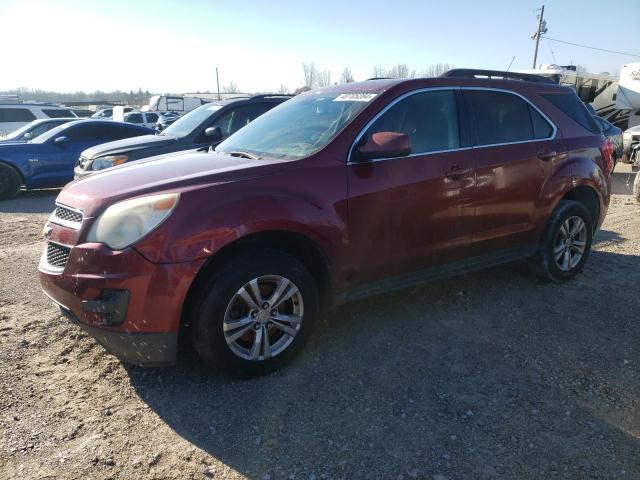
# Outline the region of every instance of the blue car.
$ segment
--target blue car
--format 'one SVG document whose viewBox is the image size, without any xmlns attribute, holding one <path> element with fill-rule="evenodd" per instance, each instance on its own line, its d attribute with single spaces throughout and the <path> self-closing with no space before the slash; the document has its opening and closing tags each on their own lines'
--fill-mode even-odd
<svg viewBox="0 0 640 480">
<path fill-rule="evenodd" d="M 0 200 L 9 199 L 16 195 L 22 185 L 27 189 L 49 188 L 62 186 L 73 179 L 75 163 L 83 150 L 107 142 L 156 133 L 152 129 L 131 124 L 105 120 L 78 120 L 56 127 L 26 143 L 15 143 L 9 142 L 0 144 Z"/>
</svg>

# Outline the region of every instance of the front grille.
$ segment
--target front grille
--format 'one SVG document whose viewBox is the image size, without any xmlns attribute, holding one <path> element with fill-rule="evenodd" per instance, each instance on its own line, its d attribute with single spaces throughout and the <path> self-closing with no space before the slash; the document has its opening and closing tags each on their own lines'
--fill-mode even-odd
<svg viewBox="0 0 640 480">
<path fill-rule="evenodd" d="M 70 252 L 71 248 L 48 241 L 46 253 L 47 263 L 54 267 L 60 268 L 64 268 L 67 262 Z"/>
<path fill-rule="evenodd" d="M 70 209 L 61 205 L 57 205 L 50 219 L 54 222 L 57 220 L 67 224 L 78 224 L 76 225 L 69 225 L 75 227 L 79 227 L 79 224 L 83 221 L 83 216 L 81 212 Z"/>
</svg>

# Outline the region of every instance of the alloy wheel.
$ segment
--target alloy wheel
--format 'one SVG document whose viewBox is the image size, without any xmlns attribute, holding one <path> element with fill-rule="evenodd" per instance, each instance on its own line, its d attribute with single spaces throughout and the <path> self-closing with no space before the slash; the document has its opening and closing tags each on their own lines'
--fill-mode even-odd
<svg viewBox="0 0 640 480">
<path fill-rule="evenodd" d="M 226 309 L 223 324 L 224 337 L 228 346 L 234 354 L 246 360 L 261 361 L 274 357 L 289 347 L 300 330 L 304 313 L 303 298 L 297 286 L 287 278 L 277 275 L 268 275 L 255 278 L 244 285 L 234 294 Z"/>
<path fill-rule="evenodd" d="M 577 216 L 572 216 L 565 220 L 558 231 L 554 245 L 554 256 L 556 264 L 561 271 L 568 272 L 577 266 L 584 255 L 587 241 L 587 228 L 585 223 L 581 217 Z"/>
</svg>

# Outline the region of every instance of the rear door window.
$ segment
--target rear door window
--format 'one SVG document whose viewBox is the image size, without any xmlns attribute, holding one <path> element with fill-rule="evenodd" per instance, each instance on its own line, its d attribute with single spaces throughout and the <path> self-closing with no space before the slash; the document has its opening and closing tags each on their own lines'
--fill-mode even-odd
<svg viewBox="0 0 640 480">
<path fill-rule="evenodd" d="M 60 109 L 43 109 L 42 111 L 50 118 L 60 118 L 75 117 L 75 116 L 70 110 Z"/>
<path fill-rule="evenodd" d="M 540 95 L 550 102 L 564 113 L 586 129 L 594 133 L 600 133 L 600 128 L 583 102 L 578 97 L 575 93 L 569 92 L 571 93 L 544 93 Z"/>
<path fill-rule="evenodd" d="M 412 154 L 416 154 L 460 148 L 460 138 L 457 109 L 454 91 L 445 90 L 418 93 L 407 97 L 392 106 L 371 125 L 364 136 L 365 140 L 377 132 L 389 132 L 404 133 L 410 137 L 412 149 Z"/>
<path fill-rule="evenodd" d="M 37 118 L 29 109 L 23 108 L 0 108 L 0 122 L 29 122 Z"/>
<path fill-rule="evenodd" d="M 528 141 L 535 138 L 529 104 L 521 98 L 513 94 L 495 91 L 474 90 L 465 90 L 463 94 L 470 104 L 475 115 L 477 128 L 477 145 L 488 145 Z"/>
</svg>

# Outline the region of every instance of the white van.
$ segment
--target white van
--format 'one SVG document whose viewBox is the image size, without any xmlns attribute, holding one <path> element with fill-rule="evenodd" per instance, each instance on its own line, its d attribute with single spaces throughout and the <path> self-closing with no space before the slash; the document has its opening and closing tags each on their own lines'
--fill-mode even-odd
<svg viewBox="0 0 640 480">
<path fill-rule="evenodd" d="M 0 99 L 0 138 L 37 119 L 77 117 L 73 110 L 55 105 L 42 103 L 23 103 L 19 101 L 4 101 Z"/>
<path fill-rule="evenodd" d="M 154 95 L 149 99 L 149 104 L 142 107 L 141 111 L 147 111 L 166 112 L 170 111 L 182 114 L 190 111 L 206 103 L 210 103 L 210 100 L 196 97 L 163 95 Z"/>
</svg>

